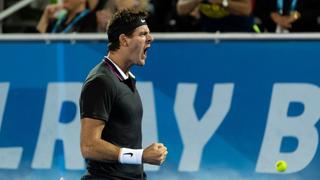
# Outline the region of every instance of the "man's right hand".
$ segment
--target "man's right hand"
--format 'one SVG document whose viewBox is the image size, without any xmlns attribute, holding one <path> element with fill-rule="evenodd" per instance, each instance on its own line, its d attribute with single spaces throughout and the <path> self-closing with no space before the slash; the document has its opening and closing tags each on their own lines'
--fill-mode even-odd
<svg viewBox="0 0 320 180">
<path fill-rule="evenodd" d="M 147 163 L 155 165 L 161 165 L 165 160 L 168 152 L 166 147 L 161 143 L 153 143 L 145 149 L 144 148 L 142 160 L 145 163 Z"/>
</svg>

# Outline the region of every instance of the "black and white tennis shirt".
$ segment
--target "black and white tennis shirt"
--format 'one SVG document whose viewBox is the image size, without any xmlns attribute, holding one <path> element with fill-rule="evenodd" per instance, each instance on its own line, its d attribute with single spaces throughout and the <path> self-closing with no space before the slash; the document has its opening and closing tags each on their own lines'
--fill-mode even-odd
<svg viewBox="0 0 320 180">
<path fill-rule="evenodd" d="M 80 108 L 81 118 L 91 118 L 102 121 L 106 123 L 102 133 L 102 139 L 111 143 L 117 146 L 135 149 L 142 149 L 142 137 L 141 124 L 143 112 L 142 103 L 135 85 L 135 80 L 133 75 L 126 76 L 117 65 L 113 63 L 110 59 L 106 58 L 104 60 L 91 70 L 82 88 L 80 100 Z M 94 177 L 109 179 L 141 179 L 141 175 L 146 176 L 143 170 L 143 165 L 137 165 L 121 164 L 118 162 L 105 162 L 86 159 L 87 171 Z"/>
</svg>

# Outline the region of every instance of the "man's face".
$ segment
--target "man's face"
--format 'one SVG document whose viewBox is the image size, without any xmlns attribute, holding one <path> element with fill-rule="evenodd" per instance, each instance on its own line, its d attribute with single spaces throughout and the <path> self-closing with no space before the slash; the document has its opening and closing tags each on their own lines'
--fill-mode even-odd
<svg viewBox="0 0 320 180">
<path fill-rule="evenodd" d="M 146 63 L 145 62 L 147 55 L 147 51 L 150 46 L 151 46 L 151 42 L 153 41 L 153 37 L 151 36 L 150 31 L 147 25 L 143 25 L 136 28 L 134 32 L 128 39 L 128 45 L 130 57 L 129 58 L 133 65 L 134 64 L 142 66 Z"/>
<path fill-rule="evenodd" d="M 78 6 L 84 2 L 84 0 L 63 0 L 63 7 L 68 10 L 72 10 L 78 7 Z"/>
</svg>

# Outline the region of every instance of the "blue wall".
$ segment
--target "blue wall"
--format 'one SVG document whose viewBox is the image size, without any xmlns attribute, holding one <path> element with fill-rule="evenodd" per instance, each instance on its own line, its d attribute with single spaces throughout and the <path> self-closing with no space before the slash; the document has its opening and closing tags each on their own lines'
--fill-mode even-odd
<svg viewBox="0 0 320 180">
<path fill-rule="evenodd" d="M 146 167 L 149 179 L 316 179 L 320 178 L 319 122 L 320 114 L 320 60 L 319 55 L 320 41 L 246 41 L 223 41 L 216 43 L 209 41 L 155 41 L 148 53 L 148 59 L 144 68 L 135 67 L 131 70 L 136 76 L 144 105 L 144 146 L 156 140 L 163 143 L 168 147 L 169 153 L 166 162 L 160 167 Z M 49 44 L 42 42 L 21 42 L 0 42 L 0 179 L 58 179 L 62 176 L 66 179 L 79 179 L 85 171 L 78 147 L 79 127 L 80 122 L 77 102 L 81 85 L 90 69 L 101 60 L 106 53 L 106 42 L 53 42 Z M 289 164 L 285 173 L 278 173 L 275 169 L 275 161 L 284 159 Z"/>
</svg>

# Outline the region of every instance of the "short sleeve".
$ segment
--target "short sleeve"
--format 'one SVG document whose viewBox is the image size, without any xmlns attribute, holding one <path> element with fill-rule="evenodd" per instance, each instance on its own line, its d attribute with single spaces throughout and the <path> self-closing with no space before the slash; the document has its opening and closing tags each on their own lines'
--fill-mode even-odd
<svg viewBox="0 0 320 180">
<path fill-rule="evenodd" d="M 85 83 L 82 88 L 80 99 L 80 108 L 81 118 L 92 118 L 101 120 L 108 121 L 108 120 L 115 95 L 114 85 L 113 87 L 112 84 L 108 79 L 100 77 L 97 77 Z"/>
</svg>

